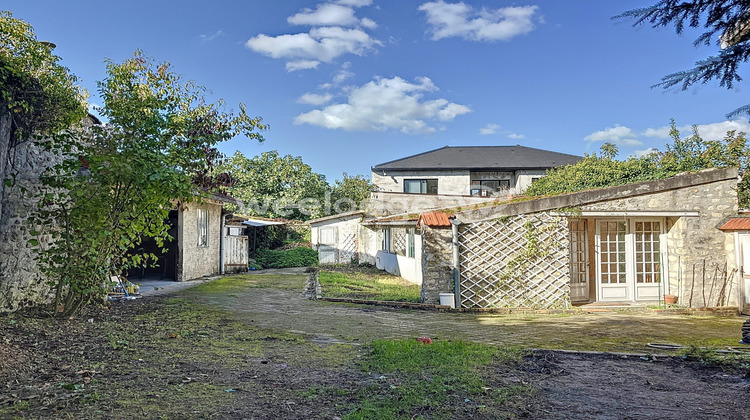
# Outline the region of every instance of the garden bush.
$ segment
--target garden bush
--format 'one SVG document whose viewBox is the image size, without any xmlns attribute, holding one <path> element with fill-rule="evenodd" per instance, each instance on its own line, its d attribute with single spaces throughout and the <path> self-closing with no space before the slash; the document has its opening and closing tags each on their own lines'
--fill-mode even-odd
<svg viewBox="0 0 750 420">
<path fill-rule="evenodd" d="M 312 249 L 305 247 L 298 247 L 287 250 L 273 250 L 265 249 L 259 250 L 258 254 L 256 258 L 256 263 L 264 268 L 278 268 L 301 267 L 312 266 L 318 264 L 318 252 Z"/>
</svg>

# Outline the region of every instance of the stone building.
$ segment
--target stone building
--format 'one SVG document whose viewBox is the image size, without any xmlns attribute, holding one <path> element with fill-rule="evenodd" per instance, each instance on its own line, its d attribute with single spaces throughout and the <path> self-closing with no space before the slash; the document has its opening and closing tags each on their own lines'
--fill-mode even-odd
<svg viewBox="0 0 750 420">
<path fill-rule="evenodd" d="M 440 293 L 454 293 L 458 307 L 510 307 L 563 308 L 578 303 L 603 302 L 648 304 L 660 301 L 663 295 L 676 295 L 680 305 L 692 307 L 719 306 L 743 306 L 746 299 L 740 279 L 734 237 L 717 229 L 729 218 L 737 215 L 737 169 L 707 169 L 664 179 L 503 204 L 452 213 L 451 227 L 422 225 L 423 294 L 426 302 L 437 303 Z"/>
<path fill-rule="evenodd" d="M 47 169 L 59 163 L 63 159 L 34 141 L 24 141 L 6 149 L 0 148 L 0 181 L 8 179 L 13 180 L 12 185 L 0 182 L 0 312 L 16 311 L 20 308 L 48 302 L 51 298 L 50 286 L 38 268 L 36 261 L 36 249 L 28 242 L 32 238 L 27 221 L 33 211 L 38 208 L 38 203 L 29 197 L 39 196 L 33 192 L 40 188 L 39 176 Z M 154 244 L 144 241 L 142 252 L 155 252 L 159 257 L 158 268 L 130 270 L 133 277 L 153 276 L 180 281 L 221 273 L 223 261 L 223 247 L 225 239 L 223 204 L 228 202 L 239 203 L 234 198 L 216 195 L 204 200 L 183 205 L 170 212 L 170 218 L 174 226 L 175 241 L 168 245 L 168 251 L 164 253 Z M 82 129 L 101 123 L 90 114 L 82 123 Z"/>
</svg>

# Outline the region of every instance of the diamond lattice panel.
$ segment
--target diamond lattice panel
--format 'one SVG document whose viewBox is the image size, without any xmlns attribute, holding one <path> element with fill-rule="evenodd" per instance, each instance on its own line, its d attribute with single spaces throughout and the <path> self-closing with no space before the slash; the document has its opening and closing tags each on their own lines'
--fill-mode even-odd
<svg viewBox="0 0 750 420">
<path fill-rule="evenodd" d="M 569 302 L 569 275 L 568 230 L 565 218 L 541 213 L 513 217 L 507 220 L 499 220 L 462 225 L 459 231 L 460 275 L 460 288 L 461 306 L 471 308 L 518 307 L 548 308 L 557 307 L 567 307 Z M 524 261 L 515 272 L 505 276 L 508 263 Z M 521 256 L 528 255 L 528 259 Z"/>
</svg>

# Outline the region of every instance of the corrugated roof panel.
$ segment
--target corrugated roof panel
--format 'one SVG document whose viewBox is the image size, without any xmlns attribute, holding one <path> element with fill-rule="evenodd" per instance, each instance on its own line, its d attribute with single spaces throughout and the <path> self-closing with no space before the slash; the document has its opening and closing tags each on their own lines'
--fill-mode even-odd
<svg viewBox="0 0 750 420">
<path fill-rule="evenodd" d="M 718 229 L 723 231 L 742 230 L 750 230 L 750 218 L 731 218 L 723 225 Z"/>
<path fill-rule="evenodd" d="M 421 214 L 417 224 L 419 227 L 423 224 L 427 226 L 434 227 L 447 227 L 451 226 L 450 219 L 447 213 L 439 212 L 433 212 L 431 213 L 425 213 Z"/>
</svg>

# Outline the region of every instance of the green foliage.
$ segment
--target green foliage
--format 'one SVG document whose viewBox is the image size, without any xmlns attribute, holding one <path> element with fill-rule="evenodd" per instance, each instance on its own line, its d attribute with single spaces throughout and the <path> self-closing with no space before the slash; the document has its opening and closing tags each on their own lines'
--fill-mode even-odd
<svg viewBox="0 0 750 420">
<path fill-rule="evenodd" d="M 288 250 L 276 250 L 264 249 L 259 251 L 255 261 L 264 268 L 279 268 L 300 267 L 313 266 L 318 264 L 318 252 L 312 249 L 305 247 L 299 247 Z"/>
<path fill-rule="evenodd" d="M 49 133 L 68 128 L 75 122 L 80 121 L 85 115 L 85 92 L 76 85 L 77 78 L 70 73 L 68 69 L 59 64 L 60 58 L 52 54 L 50 46 L 37 40 L 31 25 L 12 16 L 9 11 L 0 11 L 0 116 L 10 115 L 12 119 L 11 139 L 16 142 L 28 139 L 32 133 Z"/>
<path fill-rule="evenodd" d="M 64 155 L 65 160 L 41 177 L 45 188 L 41 191 L 38 211 L 30 223 L 37 228 L 32 244 L 40 249 L 39 266 L 55 286 L 57 311 L 63 316 L 74 314 L 88 302 L 100 300 L 105 291 L 108 277 L 130 267 L 142 265 L 156 259 L 153 255 L 131 254 L 144 237 L 152 237 L 160 248 L 169 240 L 167 216 L 174 204 L 194 201 L 207 191 L 196 189 L 196 183 L 203 187 L 214 186 L 208 176 L 220 156 L 214 145 L 240 134 L 253 139 L 263 140 L 256 130 L 266 129 L 259 118 L 248 118 L 242 106 L 239 115 L 221 110 L 222 105 L 207 103 L 203 97 L 204 88 L 185 82 L 164 63 L 157 63 L 137 51 L 134 56 L 120 64 L 107 62 L 107 78 L 98 84 L 103 105 L 99 111 L 109 123 L 69 135 L 53 135 L 47 146 Z"/>
<path fill-rule="evenodd" d="M 301 158 L 289 155 L 280 156 L 277 151 L 269 151 L 252 158 L 247 158 L 241 152 L 236 152 L 221 169 L 231 173 L 237 182 L 229 189 L 231 195 L 241 200 L 246 206 L 239 211 L 244 214 L 273 218 L 307 220 L 322 215 L 327 185 L 325 177 L 312 171 L 311 167 L 303 162 Z"/>
<path fill-rule="evenodd" d="M 750 58 L 750 33 L 747 29 L 748 25 L 748 5 L 746 1 L 726 0 L 660 0 L 654 5 L 624 12 L 613 19 L 629 18 L 635 20 L 634 26 L 646 24 L 656 28 L 673 26 L 678 34 L 682 34 L 685 27 L 706 29 L 694 42 L 694 46 L 716 44 L 720 47 L 718 54 L 696 62 L 692 69 L 676 72 L 663 77 L 661 83 L 655 85 L 666 89 L 679 85 L 684 90 L 697 83 L 706 83 L 711 80 L 718 79 L 721 86 L 732 90 L 734 83 L 742 80 L 738 70 L 739 66 Z M 730 113 L 728 117 L 744 114 L 750 114 L 750 105 L 745 105 Z"/>
<path fill-rule="evenodd" d="M 421 294 L 421 286 L 411 283 L 401 278 L 379 270 L 365 269 L 344 272 L 320 271 L 319 278 L 322 295 L 328 297 L 353 298 L 386 301 L 420 302 Z"/>
<path fill-rule="evenodd" d="M 292 220 L 308 220 L 326 215 L 354 210 L 369 197 L 372 185 L 367 178 L 361 175 L 351 176 L 344 172 L 342 180 L 336 180 L 332 186 L 328 184 L 324 176 L 313 171 L 311 167 L 303 162 L 301 157 L 295 157 L 290 155 L 280 156 L 277 151 L 269 151 L 249 159 L 238 151 L 218 170 L 229 172 L 236 181 L 230 189 L 231 194 L 243 202 L 245 206 L 237 211 L 243 214 L 272 218 L 282 218 Z"/>
<path fill-rule="evenodd" d="M 368 178 L 362 175 L 349 176 L 345 171 L 341 180 L 336 180 L 334 184 L 331 188 L 331 201 L 333 204 L 335 212 L 353 211 L 361 208 L 361 204 L 370 197 L 370 193 L 373 189 L 373 185 Z"/>
<path fill-rule="evenodd" d="M 416 418 L 422 413 L 429 413 L 432 418 L 462 418 L 462 408 L 469 401 L 481 401 L 485 392 L 485 382 L 479 371 L 497 359 L 506 363 L 520 363 L 523 353 L 515 349 L 503 349 L 483 344 L 457 341 L 436 341 L 428 346 L 414 340 L 374 340 L 371 346 L 371 353 L 361 364 L 361 368 L 372 375 L 382 374 L 380 384 L 376 383 L 357 393 L 358 402 L 345 419 L 405 419 Z M 522 390 L 512 390 L 513 395 L 521 395 L 533 392 L 530 387 Z M 506 390 L 502 395 L 506 400 L 511 390 Z"/>
<path fill-rule="evenodd" d="M 699 135 L 697 127 L 693 127 L 693 135 L 682 139 L 673 119 L 670 132 L 672 143 L 667 145 L 664 152 L 654 151 L 644 156 L 628 158 L 624 160 L 614 160 L 618 149 L 609 143 L 602 146 L 602 156 L 587 155 L 578 163 L 550 170 L 547 175 L 534 183 L 526 190 L 526 194 L 531 196 L 552 195 L 665 178 L 681 173 L 716 167 L 739 167 L 741 176 L 745 174 L 750 164 L 750 150 L 744 133 L 729 131 L 722 140 L 705 140 Z M 750 203 L 749 185 L 750 177 L 746 177 L 741 181 L 738 193 L 740 207 L 747 207 Z"/>
</svg>

